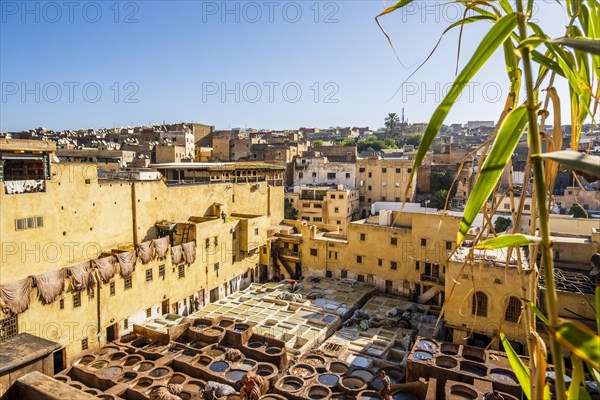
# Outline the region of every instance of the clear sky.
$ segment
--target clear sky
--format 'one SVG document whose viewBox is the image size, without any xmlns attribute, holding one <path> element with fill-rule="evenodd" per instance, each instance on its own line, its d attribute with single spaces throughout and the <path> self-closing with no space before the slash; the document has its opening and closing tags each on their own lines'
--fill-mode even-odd
<svg viewBox="0 0 600 400">
<path fill-rule="evenodd" d="M 401 61 L 397 59 L 373 19 L 387 4 L 381 1 L 153 1 L 27 2 L 2 0 L 0 4 L 0 29 L 1 131 L 23 130 L 42 126 L 56 130 L 193 121 L 215 125 L 218 130 L 239 127 L 294 129 L 301 127 L 358 126 L 381 127 L 386 113 L 404 110 L 409 122 L 426 122 L 452 81 L 455 71 L 458 30 L 447 35 L 437 53 L 395 97 L 391 98 L 400 84 L 429 52 L 446 26 L 460 18 L 460 6 L 432 0 L 419 2 L 412 8 L 383 17 L 381 22 L 392 38 Z M 463 123 L 469 120 L 497 120 L 506 95 L 507 80 L 502 56 L 499 52 L 488 67 L 480 72 L 450 114 L 447 123 Z M 534 16 L 554 36 L 559 36 L 566 23 L 555 0 L 538 0 Z M 465 27 L 460 66 L 464 64 L 490 26 L 487 22 Z"/>
</svg>

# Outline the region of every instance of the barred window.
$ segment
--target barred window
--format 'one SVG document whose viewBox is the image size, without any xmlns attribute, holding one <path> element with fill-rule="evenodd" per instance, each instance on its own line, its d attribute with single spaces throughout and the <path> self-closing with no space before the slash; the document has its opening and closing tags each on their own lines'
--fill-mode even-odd
<svg viewBox="0 0 600 400">
<path fill-rule="evenodd" d="M 472 306 L 472 314 L 478 316 L 487 317 L 488 298 L 486 294 L 482 292 L 478 291 L 473 295 Z"/>
<path fill-rule="evenodd" d="M 81 293 L 82 292 L 78 291 L 73 294 L 73 307 L 76 308 L 81 306 Z"/>
<path fill-rule="evenodd" d="M 146 282 L 149 282 L 153 280 L 153 269 L 151 268 L 147 268 L 145 272 L 146 278 Z"/>
<path fill-rule="evenodd" d="M 159 265 L 159 277 L 162 277 L 164 280 L 165 274 L 165 265 L 163 264 L 161 265 Z"/>
<path fill-rule="evenodd" d="M 132 277 L 126 277 L 128 278 L 124 278 L 124 288 L 125 290 L 133 288 L 132 287 Z"/>
<path fill-rule="evenodd" d="M 146 317 L 149 318 L 151 317 L 152 313 L 151 308 L 147 308 L 146 311 Z"/>
<path fill-rule="evenodd" d="M 511 296 L 508 303 L 507 307 L 505 311 L 505 320 L 511 322 L 518 322 L 521 312 L 521 301 L 517 298 Z"/>
<path fill-rule="evenodd" d="M 88 350 L 89 346 L 88 338 L 84 338 L 86 339 L 82 339 L 81 344 L 82 351 L 83 350 Z"/>
<path fill-rule="evenodd" d="M 17 335 L 17 329 L 18 325 L 17 320 L 17 315 L 13 315 L 0 321 L 0 341 Z"/>
<path fill-rule="evenodd" d="M 178 278 L 184 278 L 185 276 L 185 269 L 184 265 L 179 265 L 178 268 Z"/>
<path fill-rule="evenodd" d="M 110 282 L 110 296 L 114 296 L 116 291 L 115 284 L 115 282 Z"/>
</svg>

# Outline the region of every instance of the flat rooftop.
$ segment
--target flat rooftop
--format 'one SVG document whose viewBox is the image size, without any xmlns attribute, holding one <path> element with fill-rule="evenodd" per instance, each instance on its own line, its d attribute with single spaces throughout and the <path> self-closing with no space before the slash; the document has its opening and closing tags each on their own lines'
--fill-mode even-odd
<svg viewBox="0 0 600 400">
<path fill-rule="evenodd" d="M 220 162 L 212 163 L 190 162 L 181 162 L 177 163 L 173 163 L 151 164 L 150 167 L 162 170 L 172 169 L 203 170 L 211 171 L 224 170 L 258 169 L 271 170 L 284 170 L 286 168 L 278 165 L 256 162 Z"/>
<path fill-rule="evenodd" d="M 44 357 L 62 347 L 59 343 L 48 340 L 26 333 L 21 333 L 0 342 L 0 374 L 25 365 L 33 361 Z"/>
</svg>

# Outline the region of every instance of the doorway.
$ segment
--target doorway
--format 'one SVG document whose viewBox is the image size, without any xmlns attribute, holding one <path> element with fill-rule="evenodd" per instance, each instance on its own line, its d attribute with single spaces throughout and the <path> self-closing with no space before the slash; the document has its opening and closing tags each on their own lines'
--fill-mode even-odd
<svg viewBox="0 0 600 400">
<path fill-rule="evenodd" d="M 65 358 L 64 360 L 65 354 L 65 349 L 63 348 L 58 350 L 53 353 L 53 362 L 54 374 L 56 374 L 60 372 L 65 369 Z"/>
<path fill-rule="evenodd" d="M 164 315 L 169 313 L 169 299 L 162 301 L 161 306 L 161 315 Z"/>
<path fill-rule="evenodd" d="M 116 325 L 114 324 L 109 326 L 106 329 L 106 338 L 107 342 L 113 342 L 116 338 Z"/>
</svg>

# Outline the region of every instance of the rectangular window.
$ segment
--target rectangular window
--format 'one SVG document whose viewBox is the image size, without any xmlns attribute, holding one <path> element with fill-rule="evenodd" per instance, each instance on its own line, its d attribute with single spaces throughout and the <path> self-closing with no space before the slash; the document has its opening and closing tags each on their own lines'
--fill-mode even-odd
<svg viewBox="0 0 600 400">
<path fill-rule="evenodd" d="M 383 260 L 382 259 L 378 259 L 378 266 L 382 266 L 383 264 Z"/>
<path fill-rule="evenodd" d="M 153 280 L 153 270 L 152 268 L 148 268 L 147 270 L 146 268 L 145 274 L 146 278 L 146 282 L 149 282 Z"/>
<path fill-rule="evenodd" d="M 395 171 L 397 173 L 401 173 L 401 168 L 396 168 Z"/>
<path fill-rule="evenodd" d="M 159 277 L 162 277 L 164 280 L 165 274 L 165 266 L 166 265 L 163 264 L 159 265 Z"/>
<path fill-rule="evenodd" d="M 531 207 L 530 205 L 526 204 L 524 206 L 524 210 L 529 211 L 530 211 Z"/>
<path fill-rule="evenodd" d="M 89 346 L 88 338 L 84 338 L 86 339 L 82 339 L 81 344 L 82 351 L 87 350 L 88 350 Z"/>
<path fill-rule="evenodd" d="M 110 296 L 114 296 L 116 291 L 115 288 L 115 282 L 110 282 L 109 291 L 110 289 Z"/>
<path fill-rule="evenodd" d="M 81 293 L 82 292 L 78 291 L 74 293 L 73 294 L 73 307 L 76 308 L 81 306 Z"/>
<path fill-rule="evenodd" d="M 382 168 L 382 173 L 387 173 L 387 168 L 383 167 L 385 168 Z"/>
<path fill-rule="evenodd" d="M 372 173 L 370 171 L 368 174 L 369 179 L 370 178 L 372 177 Z"/>
<path fill-rule="evenodd" d="M 255 228 L 254 230 L 254 234 L 257 235 L 259 234 L 259 228 Z"/>
<path fill-rule="evenodd" d="M 213 267 L 214 271 L 218 271 L 220 267 L 220 264 L 217 262 L 218 263 L 214 263 Z"/>
<path fill-rule="evenodd" d="M 336 173 L 329 172 L 328 174 L 327 172 L 327 179 L 335 179 L 336 177 Z"/>
<path fill-rule="evenodd" d="M 326 277 L 328 278 L 332 278 L 332 271 L 327 270 L 326 273 Z"/>
<path fill-rule="evenodd" d="M 124 289 L 127 290 L 132 288 L 132 277 L 127 277 L 129 278 L 124 278 Z"/>
<path fill-rule="evenodd" d="M 331 194 L 330 197 L 331 199 L 335 199 L 335 194 Z"/>
<path fill-rule="evenodd" d="M 365 167 L 360 167 L 359 170 L 360 173 L 364 173 L 365 171 Z"/>
<path fill-rule="evenodd" d="M 453 242 L 451 241 L 446 241 L 446 250 L 452 250 Z"/>
<path fill-rule="evenodd" d="M 391 245 L 392 245 L 396 246 L 397 244 L 397 238 L 391 238 Z"/>
<path fill-rule="evenodd" d="M 64 299 L 60 299 L 59 304 L 59 309 L 62 309 L 60 310 L 64 309 Z"/>
<path fill-rule="evenodd" d="M 505 210 L 510 210 L 510 204 L 506 203 L 505 204 L 504 202 L 503 207 Z"/>
<path fill-rule="evenodd" d="M 149 318 L 151 317 L 152 313 L 151 308 L 147 308 L 146 311 L 146 317 Z"/>
<path fill-rule="evenodd" d="M 415 266 L 416 266 L 416 270 L 419 271 L 420 269 L 420 264 L 417 260 Z"/>
<path fill-rule="evenodd" d="M 347 270 L 341 270 L 341 279 L 347 279 Z"/>
<path fill-rule="evenodd" d="M 314 217 L 313 220 L 315 222 L 322 222 L 322 217 Z"/>
<path fill-rule="evenodd" d="M 392 261 L 390 264 L 390 268 L 393 270 L 397 270 L 397 263 L 396 261 Z"/>
<path fill-rule="evenodd" d="M 29 217 L 25 218 L 15 219 L 15 230 L 18 231 L 29 229 L 41 228 L 44 226 L 43 217 L 39 216 L 35 217 Z"/>
<path fill-rule="evenodd" d="M 361 264 L 363 260 L 363 257 L 359 255 L 359 256 L 356 257 L 357 263 Z"/>
<path fill-rule="evenodd" d="M 127 330 L 129 327 L 129 323 L 127 317 L 123 322 L 124 330 Z"/>
<path fill-rule="evenodd" d="M 372 190 L 372 186 L 370 184 L 368 187 L 368 191 L 371 191 Z"/>
<path fill-rule="evenodd" d="M 318 253 L 317 249 L 311 248 L 310 251 L 310 255 L 313 256 L 317 256 L 318 254 Z"/>
<path fill-rule="evenodd" d="M 421 241 L 421 246 L 425 247 L 426 245 L 427 247 L 427 240 L 426 238 L 422 238 Z"/>
<path fill-rule="evenodd" d="M 334 210 L 335 213 L 339 213 L 339 209 L 337 206 Z"/>
<path fill-rule="evenodd" d="M 350 178 L 351 174 L 350 173 L 346 173 L 345 176 L 346 178 Z"/>
<path fill-rule="evenodd" d="M 364 275 L 359 275 L 361 274 L 357 275 L 357 281 L 361 282 L 365 282 L 365 278 Z"/>
<path fill-rule="evenodd" d="M 362 233 L 360 235 L 360 239 L 361 241 L 365 241 L 366 239 L 366 234 Z"/>
<path fill-rule="evenodd" d="M 185 266 L 183 265 L 179 265 L 178 268 L 178 278 L 184 278 L 185 276 Z"/>
<path fill-rule="evenodd" d="M 17 319 L 17 315 L 13 315 L 9 317 L 0 320 L 0 341 L 17 335 L 17 325 L 18 327 Z"/>
</svg>

